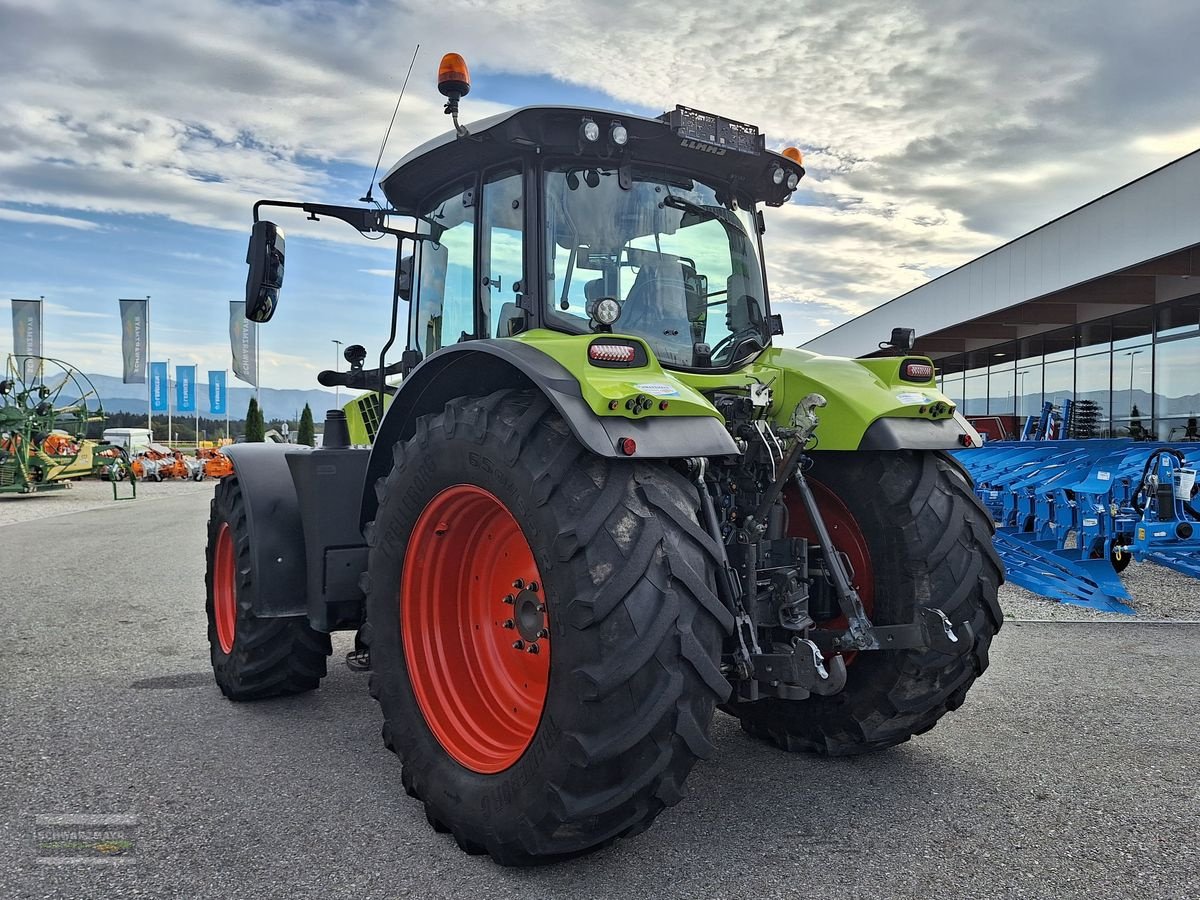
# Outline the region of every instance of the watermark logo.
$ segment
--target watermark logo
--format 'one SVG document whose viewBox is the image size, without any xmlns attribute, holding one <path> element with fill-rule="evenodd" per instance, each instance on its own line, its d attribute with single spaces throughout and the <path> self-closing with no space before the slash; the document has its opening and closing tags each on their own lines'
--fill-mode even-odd
<svg viewBox="0 0 1200 900">
<path fill-rule="evenodd" d="M 136 853 L 138 817 L 131 815 L 107 814 L 64 814 L 60 815 L 39 815 L 35 817 L 33 833 L 37 862 L 44 865 L 104 865 L 127 864 L 134 860 Z"/>
</svg>

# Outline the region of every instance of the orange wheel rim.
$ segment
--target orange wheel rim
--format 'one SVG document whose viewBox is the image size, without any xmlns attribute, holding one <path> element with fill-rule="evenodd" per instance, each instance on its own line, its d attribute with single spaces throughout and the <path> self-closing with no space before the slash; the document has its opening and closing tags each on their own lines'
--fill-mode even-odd
<svg viewBox="0 0 1200 900">
<path fill-rule="evenodd" d="M 546 699 L 550 661 L 549 625 L 544 588 L 529 541 L 505 505 L 492 493 L 473 485 L 456 485 L 439 492 L 422 511 L 409 539 L 400 587 L 400 619 L 409 679 L 426 723 L 446 752 L 462 766 L 487 775 L 512 767 L 528 747 L 538 729 Z"/>
<path fill-rule="evenodd" d="M 218 640 L 223 652 L 227 654 L 232 652 L 235 637 L 236 621 L 235 556 L 231 530 L 228 523 L 222 523 L 218 532 L 214 557 L 213 590 L 213 600 L 214 616 Z"/>
<path fill-rule="evenodd" d="M 868 618 L 873 615 L 875 597 L 873 567 L 866 539 L 855 517 L 841 499 L 828 487 L 812 478 L 806 478 L 828 529 L 835 549 L 844 555 L 852 570 L 852 584 L 859 595 Z M 788 491 L 784 498 L 789 512 L 791 537 L 804 537 L 811 542 L 817 542 L 817 534 L 797 492 Z M 848 620 L 840 612 L 836 617 L 817 623 L 822 629 L 842 630 L 848 627 Z M 848 665 L 857 655 L 856 651 L 841 654 Z"/>
</svg>

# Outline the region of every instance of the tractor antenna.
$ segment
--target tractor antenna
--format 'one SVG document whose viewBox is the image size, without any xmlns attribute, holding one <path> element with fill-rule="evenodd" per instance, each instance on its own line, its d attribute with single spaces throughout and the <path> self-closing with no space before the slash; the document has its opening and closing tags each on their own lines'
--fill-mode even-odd
<svg viewBox="0 0 1200 900">
<path fill-rule="evenodd" d="M 374 183 L 390 132 L 394 124 L 400 103 L 404 95 L 406 87 L 418 54 L 420 45 L 418 41 L 415 47 L 391 120 L 383 138 L 375 166 L 365 196 L 358 202 L 369 203 L 375 202 L 372 195 Z"/>
</svg>

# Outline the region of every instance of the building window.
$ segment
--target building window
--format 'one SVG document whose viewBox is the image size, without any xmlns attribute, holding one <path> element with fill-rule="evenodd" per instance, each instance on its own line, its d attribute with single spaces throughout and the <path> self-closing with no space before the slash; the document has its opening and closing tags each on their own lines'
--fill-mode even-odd
<svg viewBox="0 0 1200 900">
<path fill-rule="evenodd" d="M 1075 437 L 1104 437 L 1110 434 L 1110 420 L 1111 355 L 1106 352 L 1079 357 L 1076 362 L 1074 402 L 1076 408 L 1074 417 L 1077 422 L 1086 420 L 1089 424 L 1085 431 L 1076 427 Z"/>
<path fill-rule="evenodd" d="M 1154 375 L 1154 421 L 1158 440 L 1182 439 L 1193 419 L 1200 418 L 1200 337 L 1160 343 L 1155 346 Z"/>
<path fill-rule="evenodd" d="M 953 403 L 960 407 L 963 405 L 963 377 L 960 372 L 959 374 L 944 376 L 942 390 Z"/>
<path fill-rule="evenodd" d="M 1017 415 L 1023 419 L 1028 416 L 1040 414 L 1042 407 L 1042 379 L 1043 371 L 1042 362 L 1040 358 L 1022 360 L 1016 369 Z"/>
<path fill-rule="evenodd" d="M 1112 356 L 1111 376 L 1112 384 L 1112 430 L 1115 437 L 1147 438 L 1153 404 L 1152 397 L 1152 366 L 1153 355 L 1151 346 L 1116 351 Z"/>
<path fill-rule="evenodd" d="M 1114 351 L 1149 343 L 1152 339 L 1154 323 L 1154 310 L 1150 307 L 1143 307 L 1115 317 L 1112 321 L 1112 344 Z M 1114 377 L 1114 391 L 1118 382 Z"/>
<path fill-rule="evenodd" d="M 967 372 L 963 384 L 963 401 L 962 410 L 964 415 L 986 415 L 988 407 L 988 378 L 986 369 L 981 372 L 977 369 Z"/>
<path fill-rule="evenodd" d="M 992 366 L 989 375 L 989 390 L 988 411 L 990 415 L 1006 416 L 1010 417 L 1016 415 L 1016 403 L 1014 395 L 1015 383 L 1014 363 L 1008 362 Z"/>
<path fill-rule="evenodd" d="M 1076 332 L 1074 327 L 1066 327 L 1043 335 L 1043 348 L 1046 361 L 1050 362 L 1065 359 L 1070 359 L 1074 356 Z"/>
<path fill-rule="evenodd" d="M 1111 349 L 1111 324 L 1109 320 L 1104 319 L 1085 323 L 1079 326 L 1078 347 L 1078 353 L 1091 353 Z"/>
<path fill-rule="evenodd" d="M 1195 295 L 1160 306 L 1157 310 L 1157 335 L 1159 339 L 1198 333 L 1200 329 L 1200 295 Z"/>
<path fill-rule="evenodd" d="M 1047 361 L 1043 370 L 1043 400 L 1051 402 L 1056 406 L 1061 407 L 1063 400 L 1074 398 L 1074 360 L 1070 357 L 1054 361 Z"/>
</svg>

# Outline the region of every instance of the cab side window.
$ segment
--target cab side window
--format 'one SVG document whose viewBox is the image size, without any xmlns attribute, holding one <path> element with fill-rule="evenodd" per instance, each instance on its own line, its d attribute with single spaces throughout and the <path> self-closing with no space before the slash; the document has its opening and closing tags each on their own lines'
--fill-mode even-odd
<svg viewBox="0 0 1200 900">
<path fill-rule="evenodd" d="M 520 171 L 509 169 L 489 175 L 483 186 L 480 260 L 481 268 L 479 282 L 482 287 L 483 335 L 491 337 L 510 337 L 510 323 L 520 315 L 519 302 L 522 288 L 524 247 L 523 241 L 524 199 L 522 195 L 523 180 Z"/>
<path fill-rule="evenodd" d="M 432 226 L 437 239 L 420 242 L 415 315 L 411 316 L 410 346 L 421 351 L 426 356 L 443 347 L 474 336 L 475 281 L 474 262 L 475 214 L 474 185 L 458 190 L 431 206 L 423 216 Z"/>
</svg>

